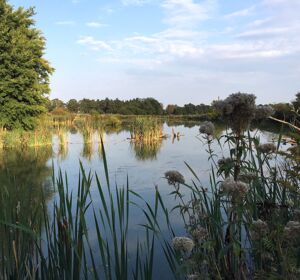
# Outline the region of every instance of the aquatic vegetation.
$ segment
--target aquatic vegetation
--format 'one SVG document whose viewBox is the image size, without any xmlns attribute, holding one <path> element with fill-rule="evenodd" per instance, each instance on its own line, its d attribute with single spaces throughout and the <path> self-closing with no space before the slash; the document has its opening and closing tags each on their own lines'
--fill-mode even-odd
<svg viewBox="0 0 300 280">
<path fill-rule="evenodd" d="M 163 137 L 163 133 L 162 124 L 157 118 L 149 117 L 150 118 L 144 117 L 137 117 L 131 126 L 131 139 L 133 139 L 139 141 L 151 141 L 155 140 L 160 139 Z"/>
</svg>

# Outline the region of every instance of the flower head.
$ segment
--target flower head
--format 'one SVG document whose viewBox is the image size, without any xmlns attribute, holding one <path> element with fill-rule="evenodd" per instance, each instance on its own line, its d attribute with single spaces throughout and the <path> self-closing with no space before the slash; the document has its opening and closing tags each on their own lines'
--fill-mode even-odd
<svg viewBox="0 0 300 280">
<path fill-rule="evenodd" d="M 220 167 L 225 166 L 232 165 L 234 162 L 235 161 L 231 158 L 223 158 L 225 157 L 222 158 L 218 160 L 218 164 Z"/>
<path fill-rule="evenodd" d="M 180 184 L 184 184 L 185 182 L 184 176 L 179 172 L 174 170 L 169 171 L 165 172 L 165 174 L 164 174 L 167 180 L 169 185 L 175 185 L 173 186 Z"/>
<path fill-rule="evenodd" d="M 248 173 L 244 172 L 246 173 L 240 173 L 238 176 L 238 180 L 248 183 L 256 179 L 257 178 L 257 174 L 253 172 L 246 172 Z"/>
<path fill-rule="evenodd" d="M 236 181 L 232 178 L 227 178 L 222 182 L 221 187 L 221 191 L 234 199 L 238 198 L 242 198 L 245 197 L 249 189 L 248 185 L 243 182 L 239 181 Z"/>
<path fill-rule="evenodd" d="M 208 232 L 204 227 L 200 227 L 191 231 L 191 234 L 193 238 L 196 242 L 201 242 L 208 236 Z"/>
<path fill-rule="evenodd" d="M 260 144 L 257 149 L 259 151 L 262 153 L 267 154 L 274 153 L 276 150 L 276 146 L 272 143 L 267 143 L 263 144 Z"/>
<path fill-rule="evenodd" d="M 215 127 L 213 123 L 209 121 L 205 121 L 200 127 L 199 129 L 200 133 L 205 134 L 209 136 L 214 134 L 215 130 Z"/>
<path fill-rule="evenodd" d="M 172 241 L 173 248 L 177 251 L 182 251 L 186 253 L 190 253 L 193 249 L 195 245 L 195 244 L 193 240 L 187 237 L 174 237 Z"/>
</svg>

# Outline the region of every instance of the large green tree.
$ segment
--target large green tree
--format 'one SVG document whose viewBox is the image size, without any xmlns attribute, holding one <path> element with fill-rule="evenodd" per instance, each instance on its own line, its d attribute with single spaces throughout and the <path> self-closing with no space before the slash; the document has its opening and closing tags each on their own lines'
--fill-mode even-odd
<svg viewBox="0 0 300 280">
<path fill-rule="evenodd" d="M 9 129 L 19 128 L 30 129 L 34 128 L 35 119 L 38 115 L 45 111 L 45 107 L 50 90 L 49 85 L 49 76 L 53 71 L 48 61 L 44 59 L 45 39 L 42 35 L 41 31 L 35 28 L 33 17 L 35 13 L 33 8 L 26 9 L 22 8 L 15 9 L 4 0 L 0 0 L 0 126 Z"/>
</svg>

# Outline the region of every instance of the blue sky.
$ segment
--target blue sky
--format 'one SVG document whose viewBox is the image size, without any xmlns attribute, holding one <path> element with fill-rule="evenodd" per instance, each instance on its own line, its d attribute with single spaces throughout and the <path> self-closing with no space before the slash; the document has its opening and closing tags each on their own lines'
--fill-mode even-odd
<svg viewBox="0 0 300 280">
<path fill-rule="evenodd" d="M 22 0 L 12 0 L 8 2 L 15 6 L 35 6 L 37 14 L 35 17 L 37 26 L 42 30 L 47 40 L 46 56 L 56 70 L 51 80 L 51 98 L 59 98 L 65 100 L 87 98 L 112 98 L 127 99 L 137 97 L 154 97 L 166 105 L 172 103 L 183 104 L 191 102 L 196 104 L 209 103 L 218 97 L 223 98 L 230 94 L 238 91 L 256 94 L 258 103 L 264 103 L 284 101 L 291 101 L 300 89 L 300 0 L 129 0 Z"/>
</svg>

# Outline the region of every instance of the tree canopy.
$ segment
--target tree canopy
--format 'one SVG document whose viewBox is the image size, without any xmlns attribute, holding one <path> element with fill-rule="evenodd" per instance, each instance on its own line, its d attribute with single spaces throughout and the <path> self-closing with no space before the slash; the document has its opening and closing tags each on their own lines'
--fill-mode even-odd
<svg viewBox="0 0 300 280">
<path fill-rule="evenodd" d="M 45 39 L 42 35 L 41 31 L 35 28 L 33 17 L 35 13 L 33 8 L 26 9 L 22 8 L 15 9 L 4 0 L 0 0 L 0 126 L 9 129 L 19 128 L 30 129 L 34 127 L 34 118 L 46 110 L 47 96 L 50 91 L 49 84 L 49 76 L 53 71 L 49 63 L 44 57 L 45 43 Z"/>
</svg>

